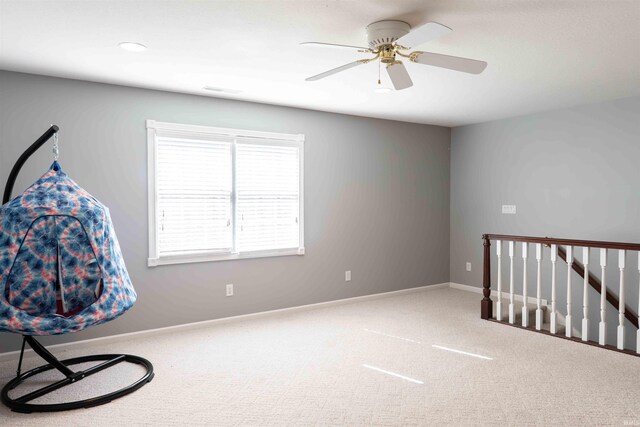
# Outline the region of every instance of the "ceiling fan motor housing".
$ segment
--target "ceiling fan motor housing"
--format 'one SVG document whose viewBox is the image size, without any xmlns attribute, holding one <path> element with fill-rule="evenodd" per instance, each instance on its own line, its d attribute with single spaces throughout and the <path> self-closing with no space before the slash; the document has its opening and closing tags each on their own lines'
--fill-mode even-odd
<svg viewBox="0 0 640 427">
<path fill-rule="evenodd" d="M 371 24 L 366 27 L 369 48 L 376 49 L 381 46 L 385 45 L 389 45 L 401 37 L 409 33 L 411 26 L 405 22 L 394 20 L 388 20 L 384 21 L 379 21 Z"/>
</svg>

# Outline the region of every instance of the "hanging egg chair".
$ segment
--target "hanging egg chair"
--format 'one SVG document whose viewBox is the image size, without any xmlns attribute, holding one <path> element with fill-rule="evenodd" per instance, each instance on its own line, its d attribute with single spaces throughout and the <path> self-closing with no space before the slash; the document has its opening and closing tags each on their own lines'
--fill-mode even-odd
<svg viewBox="0 0 640 427">
<path fill-rule="evenodd" d="M 137 390 L 153 378 L 153 366 L 146 359 L 130 355 L 97 355 L 59 361 L 36 340 L 34 336 L 65 334 L 75 332 L 110 321 L 125 313 L 136 302 L 136 295 L 127 271 L 107 208 L 64 173 L 57 161 L 57 127 L 53 126 L 26 151 L 13 168 L 5 189 L 3 204 L 0 208 L 0 331 L 20 334 L 24 337 L 17 376 L 2 389 L 2 402 L 13 410 L 20 412 L 37 412 L 58 411 L 100 405 Z M 142 365 L 147 373 L 132 385 L 106 395 L 80 401 L 48 404 L 28 403 L 42 396 L 121 362 L 127 362 Z M 27 158 L 51 137 L 55 137 L 56 160 L 44 175 L 20 195 L 8 202 L 17 173 Z M 54 368 L 66 375 L 65 379 L 17 398 L 11 398 L 8 393 L 29 378 Z M 25 344 L 29 344 L 37 354 L 44 358 L 49 364 L 20 374 Z M 72 372 L 69 366 L 90 361 L 104 362 L 83 371 Z"/>
</svg>

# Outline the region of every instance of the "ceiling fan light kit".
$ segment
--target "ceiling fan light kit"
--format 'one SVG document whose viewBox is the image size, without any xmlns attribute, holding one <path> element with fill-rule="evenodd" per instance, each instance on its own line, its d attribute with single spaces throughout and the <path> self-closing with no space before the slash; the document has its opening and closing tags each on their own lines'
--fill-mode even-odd
<svg viewBox="0 0 640 427">
<path fill-rule="evenodd" d="M 407 52 L 413 47 L 445 35 L 451 32 L 451 29 L 441 24 L 430 22 L 413 29 L 406 22 L 394 20 L 386 20 L 372 23 L 366 27 L 369 48 L 355 46 L 313 42 L 301 43 L 305 45 L 354 49 L 362 53 L 371 53 L 375 57 L 362 59 L 350 63 L 307 78 L 306 81 L 316 81 L 356 66 L 379 60 L 381 64 L 386 64 L 386 70 L 395 90 L 401 90 L 411 87 L 413 83 L 402 61 L 398 60 L 398 56 L 406 58 L 415 63 L 443 68 L 473 74 L 480 74 L 487 66 L 487 62 L 440 54 L 419 51 Z"/>
</svg>

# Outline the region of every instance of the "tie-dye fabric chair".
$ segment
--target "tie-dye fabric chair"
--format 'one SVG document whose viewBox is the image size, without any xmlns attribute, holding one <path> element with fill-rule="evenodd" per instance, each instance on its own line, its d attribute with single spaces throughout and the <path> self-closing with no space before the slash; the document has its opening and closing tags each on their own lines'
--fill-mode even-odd
<svg viewBox="0 0 640 427">
<path fill-rule="evenodd" d="M 54 162 L 50 169 L 26 191 L 0 208 L 0 281 L 2 293 L 0 300 L 0 329 L 25 335 L 53 335 L 74 332 L 112 320 L 124 313 L 135 303 L 136 295 L 127 272 L 107 208 L 65 174 L 58 163 Z"/>
<path fill-rule="evenodd" d="M 0 392 L 0 400 L 15 412 L 48 412 L 84 408 L 105 404 L 138 390 L 154 378 L 153 365 L 142 357 L 126 354 L 99 354 L 59 360 L 37 341 L 35 336 L 64 334 L 79 331 L 115 319 L 134 305 L 136 296 L 124 262 L 107 208 L 67 176 L 56 161 L 42 177 L 19 196 L 9 201 L 17 175 L 25 161 L 50 138 L 54 137 L 54 152 L 57 157 L 57 126 L 53 125 L 21 155 L 9 175 L 0 209 L 0 330 L 24 335 L 16 377 L 5 385 Z M 145 374 L 129 385 L 118 390 L 70 402 L 44 403 L 35 400 L 64 387 L 121 363 L 136 364 L 144 368 Z M 17 388 L 27 380 L 51 370 L 57 370 L 65 378 L 18 396 Z M 48 363 L 25 372 L 20 372 L 26 343 Z M 71 370 L 73 365 L 85 365 L 83 370 Z M 91 362 L 100 362 L 87 368 Z"/>
</svg>

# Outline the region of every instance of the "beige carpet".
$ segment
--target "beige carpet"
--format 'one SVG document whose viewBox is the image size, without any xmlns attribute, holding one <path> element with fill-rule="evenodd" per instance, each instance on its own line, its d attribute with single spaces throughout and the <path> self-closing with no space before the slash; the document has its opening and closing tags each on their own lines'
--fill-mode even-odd
<svg viewBox="0 0 640 427">
<path fill-rule="evenodd" d="M 360 425 L 390 426 L 403 425 L 640 425 L 640 358 L 625 355 L 480 320 L 480 295 L 451 289 L 438 289 L 388 298 L 197 329 L 91 349 L 91 353 L 127 352 L 149 358 L 155 365 L 157 378 L 137 392 L 102 407 L 50 414 L 17 414 L 0 407 L 0 426 L 205 426 Z M 65 390 L 76 398 L 111 390 L 139 374 L 138 368 L 120 367 L 108 374 L 99 374 Z M 0 364 L 0 380 L 4 383 L 14 376 L 14 362 Z M 81 355 L 76 351 L 57 352 L 61 359 Z M 38 359 L 30 359 L 28 365 L 34 366 Z M 456 353 L 444 348 L 475 354 Z M 51 402 L 60 395 L 46 398 Z"/>
</svg>

